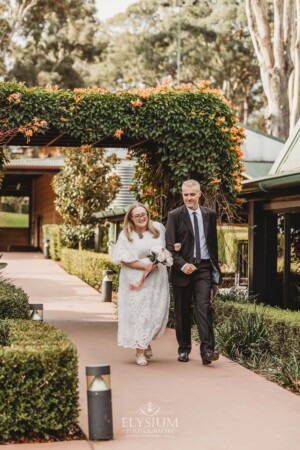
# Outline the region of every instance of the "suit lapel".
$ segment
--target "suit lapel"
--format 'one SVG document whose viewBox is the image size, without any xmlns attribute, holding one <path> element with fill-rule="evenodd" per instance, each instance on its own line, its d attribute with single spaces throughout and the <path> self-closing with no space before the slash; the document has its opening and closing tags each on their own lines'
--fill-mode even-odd
<svg viewBox="0 0 300 450">
<path fill-rule="evenodd" d="M 203 207 L 200 206 L 200 208 L 202 215 L 204 231 L 205 237 L 207 241 L 208 231 L 208 215 L 203 208 Z"/>
<path fill-rule="evenodd" d="M 188 229 L 194 238 L 194 234 L 192 225 L 189 213 L 187 210 L 186 206 L 183 206 L 181 211 L 182 213 L 183 219 Z"/>
<path fill-rule="evenodd" d="M 203 224 L 204 232 L 206 241 L 207 243 L 208 226 L 208 216 L 207 211 L 206 213 L 204 209 L 201 205 L 200 207 L 203 221 Z"/>
</svg>

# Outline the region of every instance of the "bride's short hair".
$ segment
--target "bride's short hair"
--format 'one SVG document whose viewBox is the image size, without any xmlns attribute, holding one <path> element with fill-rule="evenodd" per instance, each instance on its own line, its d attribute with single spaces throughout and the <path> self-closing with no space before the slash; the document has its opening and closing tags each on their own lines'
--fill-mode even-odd
<svg viewBox="0 0 300 450">
<path fill-rule="evenodd" d="M 147 227 L 150 232 L 152 233 L 154 238 L 158 238 L 160 235 L 160 231 L 156 228 L 154 226 L 152 220 L 151 222 L 149 211 L 147 207 L 141 203 L 138 202 L 134 202 L 136 203 L 131 204 L 125 216 L 124 221 L 123 229 L 124 233 L 129 241 L 133 240 L 131 235 L 132 231 L 136 231 L 134 224 L 132 220 L 132 212 L 136 207 L 140 207 L 144 208 L 148 216 L 148 223 Z"/>
</svg>

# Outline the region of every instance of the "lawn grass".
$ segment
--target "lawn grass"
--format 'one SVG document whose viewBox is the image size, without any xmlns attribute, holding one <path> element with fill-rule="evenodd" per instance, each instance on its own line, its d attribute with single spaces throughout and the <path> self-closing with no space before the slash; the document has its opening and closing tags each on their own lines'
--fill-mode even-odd
<svg viewBox="0 0 300 450">
<path fill-rule="evenodd" d="M 6 212 L 0 212 L 0 227 L 22 228 L 28 228 L 29 226 L 29 215 L 27 214 L 18 213 Z"/>
</svg>

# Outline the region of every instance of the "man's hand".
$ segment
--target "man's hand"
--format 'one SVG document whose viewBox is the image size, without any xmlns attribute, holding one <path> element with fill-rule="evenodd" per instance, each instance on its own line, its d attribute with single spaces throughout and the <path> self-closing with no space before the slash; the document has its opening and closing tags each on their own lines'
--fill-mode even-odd
<svg viewBox="0 0 300 450">
<path fill-rule="evenodd" d="M 198 269 L 192 264 L 186 264 L 184 268 L 182 269 L 185 274 L 191 274 L 196 270 Z"/>
<path fill-rule="evenodd" d="M 214 284 L 212 285 L 211 294 L 211 302 L 213 302 L 214 298 L 216 295 L 218 291 L 218 285 Z"/>
</svg>

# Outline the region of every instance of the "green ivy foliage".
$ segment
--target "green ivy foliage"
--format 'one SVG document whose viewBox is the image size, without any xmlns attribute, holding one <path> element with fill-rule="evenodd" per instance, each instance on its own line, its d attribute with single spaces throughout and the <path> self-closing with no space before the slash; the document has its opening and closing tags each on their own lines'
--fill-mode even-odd
<svg viewBox="0 0 300 450">
<path fill-rule="evenodd" d="M 244 136 L 243 129 L 238 127 L 235 112 L 219 91 L 211 89 L 208 82 L 201 82 L 198 87 L 182 86 L 171 88 L 168 84 L 149 89 L 142 89 L 112 93 L 99 89 L 84 89 L 66 90 L 34 88 L 26 88 L 23 84 L 7 83 L 0 83 L 0 102 L 17 94 L 18 99 L 11 107 L 1 113 L 2 119 L 7 121 L 6 126 L 20 129 L 29 140 L 34 132 L 46 133 L 49 129 L 67 133 L 80 140 L 82 145 L 91 144 L 109 136 L 114 136 L 117 142 L 126 136 L 132 138 L 137 142 L 148 141 L 148 149 L 135 147 L 130 151 L 137 160 L 137 168 L 133 188 L 140 200 L 147 202 L 155 216 L 165 217 L 167 211 L 179 203 L 182 182 L 189 178 L 197 179 L 201 184 L 207 206 L 218 207 L 219 217 L 230 214 L 236 205 L 236 197 L 241 188 L 242 154 L 240 147 Z"/>
</svg>

